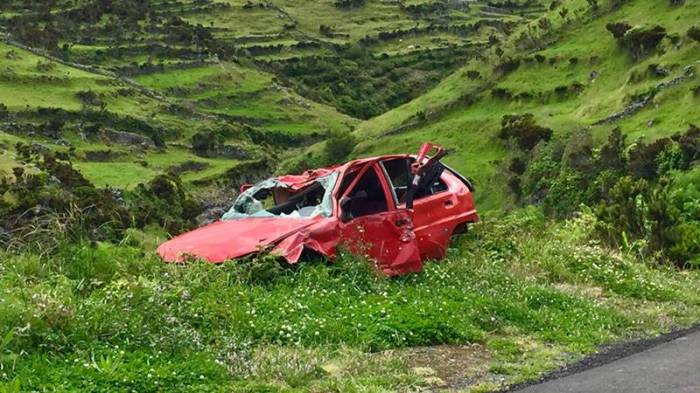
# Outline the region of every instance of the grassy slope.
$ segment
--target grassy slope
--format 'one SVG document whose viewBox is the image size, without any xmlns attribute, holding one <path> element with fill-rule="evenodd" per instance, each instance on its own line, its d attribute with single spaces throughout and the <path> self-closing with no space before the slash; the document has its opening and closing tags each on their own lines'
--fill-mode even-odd
<svg viewBox="0 0 700 393">
<path fill-rule="evenodd" d="M 331 108 L 300 97 L 291 91 L 275 86 L 271 76 L 255 70 L 229 64 L 222 64 L 178 71 L 169 71 L 137 78 L 142 84 L 166 95 L 172 93 L 171 88 L 193 88 L 183 97 L 175 96 L 169 100 L 210 113 L 240 116 L 257 126 L 283 133 L 299 134 L 324 133 L 330 130 L 346 130 L 356 121 Z M 139 93 L 123 96 L 117 91 L 130 87 L 113 78 L 95 74 L 57 63 L 21 49 L 0 42 L 0 66 L 6 71 L 0 81 L 0 100 L 11 112 L 36 110 L 40 108 L 57 108 L 72 112 L 80 112 L 83 106 L 75 94 L 80 92 L 91 91 L 101 96 L 109 112 L 119 116 L 135 117 L 166 130 L 171 134 L 165 136 L 172 142 L 189 144 L 189 137 L 198 130 L 216 128 L 225 123 L 215 119 L 198 119 L 187 113 L 169 113 L 164 103 Z M 209 164 L 209 168 L 201 173 L 186 175 L 185 180 L 192 180 L 222 173 L 237 164 L 235 160 L 201 158 L 177 148 L 171 153 L 148 152 L 135 154 L 128 146 L 113 145 L 108 148 L 128 155 L 122 162 L 78 162 L 77 166 L 92 182 L 119 187 L 130 187 L 147 180 L 171 166 L 188 160 Z M 72 124 L 64 137 L 79 151 L 106 149 L 103 144 L 85 141 L 78 136 L 79 126 Z M 32 137 L 13 137 L 9 147 L 20 141 L 28 142 L 36 139 Z M 64 150 L 53 141 L 39 139 L 40 143 L 55 149 Z M 3 167 L 16 165 L 8 159 L 3 159 Z M 133 161 L 146 161 L 149 165 L 148 169 Z M 246 146 L 247 141 L 233 140 L 232 142 Z M 11 138 L 0 130 L 4 140 Z M 38 64 L 43 64 L 45 68 L 40 70 Z M 168 166 L 161 165 L 167 160 Z"/>
<path fill-rule="evenodd" d="M 247 68 L 231 63 L 218 63 L 199 67 L 146 74 L 135 79 L 144 85 L 173 96 L 184 101 L 193 103 L 206 112 L 241 117 L 267 129 L 293 133 L 309 134 L 313 132 L 322 133 L 330 131 L 345 131 L 357 121 L 348 116 L 340 114 L 332 108 L 303 98 L 293 92 L 274 83 L 273 76 L 253 68 Z"/>
<path fill-rule="evenodd" d="M 630 1 L 619 10 L 592 20 L 583 15 L 584 22 L 560 28 L 553 42 L 541 51 L 528 54 L 530 58 L 536 53 L 557 60 L 554 65 L 532 61 L 505 77 L 497 78 L 491 75 L 488 64 L 476 61 L 453 74 L 433 90 L 407 104 L 362 124 L 356 132 L 366 141 L 357 148 L 356 154 L 375 154 L 414 149 L 421 141 L 432 140 L 449 146 L 453 151 L 447 162 L 475 179 L 481 191 L 476 198 L 485 209 L 498 209 L 509 204 L 503 182 L 501 163 L 508 153 L 494 137 L 504 114 L 532 112 L 540 124 L 550 127 L 559 135 L 584 127 L 592 127 L 595 134 L 603 134 L 618 124 L 632 139 L 643 137 L 655 138 L 686 130 L 688 124 L 700 122 L 700 113 L 695 109 L 700 102 L 690 89 L 697 86 L 697 78 L 667 90 L 657 96 L 651 106 L 615 124 L 593 127 L 593 123 L 621 110 L 629 103 L 630 97 L 646 90 L 657 83 L 682 74 L 684 66 L 694 66 L 697 75 L 700 44 L 685 37 L 685 33 L 700 17 L 700 5 L 692 2 L 676 7 L 645 0 Z M 637 62 L 616 44 L 604 25 L 623 19 L 634 25 L 658 23 L 683 37 L 679 48 L 665 47 L 664 51 Z M 644 72 L 652 62 L 672 69 L 672 76 L 635 83 L 629 81 L 632 72 Z M 398 134 L 382 136 L 386 132 L 408 122 L 419 111 L 440 113 L 437 118 Z M 541 93 L 541 97 L 530 99 L 502 100 L 491 97 L 486 86 L 496 86 L 518 93 Z M 583 83 L 585 88 L 581 94 L 563 99 L 556 97 L 552 89 L 575 82 Z M 466 77 L 465 70 L 480 70 L 485 79 L 473 81 Z M 476 97 L 476 103 L 468 106 L 455 104 L 463 96 Z M 595 70 L 601 74 L 594 82 L 589 81 L 589 74 Z M 582 2 L 566 2 L 567 7 L 573 11 L 576 3 L 585 8 Z M 558 24 L 562 23 L 560 17 L 550 13 L 549 18 Z M 568 61 L 573 57 L 578 58 L 578 64 L 572 67 Z"/>
</svg>

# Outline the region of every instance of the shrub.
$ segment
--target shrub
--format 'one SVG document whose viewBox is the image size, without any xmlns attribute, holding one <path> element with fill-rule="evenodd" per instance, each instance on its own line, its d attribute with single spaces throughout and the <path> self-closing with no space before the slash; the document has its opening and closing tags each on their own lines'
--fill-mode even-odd
<svg viewBox="0 0 700 393">
<path fill-rule="evenodd" d="M 666 35 L 666 29 L 658 25 L 653 26 L 640 26 L 634 27 L 626 31 L 624 35 L 620 38 L 618 40 L 621 45 L 627 48 L 635 59 L 641 58 L 652 52 Z"/>
<path fill-rule="evenodd" d="M 80 91 L 75 94 L 76 98 L 85 106 L 100 106 L 101 102 L 99 95 L 91 90 L 87 90 L 85 91 Z"/>
<path fill-rule="evenodd" d="M 224 144 L 224 139 L 221 134 L 210 131 L 196 132 L 190 139 L 193 153 L 205 157 L 215 156 L 217 151 L 223 148 Z"/>
<path fill-rule="evenodd" d="M 494 68 L 494 72 L 502 75 L 506 75 L 513 72 L 519 68 L 520 64 L 520 59 L 514 58 L 509 58 L 504 60 L 498 64 Z"/>
<path fill-rule="evenodd" d="M 126 202 L 129 207 L 134 227 L 143 228 L 150 224 L 157 224 L 170 233 L 177 234 L 192 228 L 195 223 L 195 219 L 199 212 L 199 207 L 193 200 L 189 198 L 179 178 L 173 175 L 158 175 L 146 184 L 139 184 L 134 191 L 130 192 L 126 195 Z"/>
<path fill-rule="evenodd" d="M 611 33 L 616 40 L 620 39 L 624 36 L 626 32 L 632 28 L 632 26 L 625 22 L 611 22 L 606 25 L 606 29 Z"/>
<path fill-rule="evenodd" d="M 603 202 L 598 205 L 596 214 L 600 221 L 597 228 L 605 240 L 612 244 L 620 245 L 625 237 L 634 236 L 638 238 L 643 236 L 645 231 L 644 212 L 645 208 L 644 203 L 648 198 L 649 183 L 643 179 L 637 179 L 627 176 L 620 179 Z"/>
<path fill-rule="evenodd" d="M 330 135 L 325 144 L 324 151 L 328 164 L 341 162 L 353 151 L 357 142 L 356 136 L 349 132 L 342 133 L 338 132 Z"/>
<path fill-rule="evenodd" d="M 611 3 L 611 9 L 613 10 L 617 10 L 622 7 L 625 3 L 629 2 L 631 0 L 612 0 Z"/>
<path fill-rule="evenodd" d="M 579 206 L 587 201 L 586 197 L 589 179 L 579 172 L 566 168 L 560 172 L 558 177 L 552 181 L 548 188 L 546 196 L 543 201 L 543 207 L 545 212 L 552 217 L 563 218 L 569 216 L 578 210 Z"/>
<path fill-rule="evenodd" d="M 323 35 L 327 37 L 333 37 L 334 33 L 333 28 L 330 26 L 323 24 L 322 23 L 319 27 L 319 32 Z"/>
<path fill-rule="evenodd" d="M 678 143 L 679 147 L 683 154 L 685 163 L 687 167 L 693 162 L 700 160 L 700 128 L 694 125 L 690 125 L 686 133 L 673 136 L 672 139 Z"/>
<path fill-rule="evenodd" d="M 587 177 L 592 177 L 595 165 L 593 155 L 594 144 L 592 136 L 589 130 L 581 130 L 574 133 L 567 138 L 567 142 L 563 154 L 563 164 L 567 167 L 581 173 Z"/>
<path fill-rule="evenodd" d="M 687 32 L 687 36 L 692 39 L 698 42 L 700 42 L 700 27 L 696 26 L 691 26 Z"/>
<path fill-rule="evenodd" d="M 667 177 L 653 184 L 644 179 L 622 178 L 615 186 L 606 199 L 598 205 L 597 214 L 600 220 L 598 229 L 608 241 L 614 244 L 622 244 L 634 239 L 640 239 L 644 241 L 646 253 L 667 258 L 681 267 L 700 264 L 700 243 L 697 236 L 700 232 L 700 206 L 696 203 L 700 194 L 697 183 L 700 179 L 700 171 L 696 170 L 680 177 L 681 181 L 677 185 Z"/>
<path fill-rule="evenodd" d="M 667 138 L 659 139 L 649 144 L 645 144 L 644 142 L 639 142 L 632 147 L 629 152 L 628 169 L 632 176 L 648 179 L 656 177 L 658 173 L 658 163 L 657 158 L 661 152 L 665 150 L 669 145 L 671 141 Z"/>
<path fill-rule="evenodd" d="M 540 141 L 548 141 L 552 138 L 553 131 L 548 128 L 542 127 L 536 124 L 532 114 L 528 113 L 523 115 L 507 115 L 503 116 L 501 124 L 501 129 L 498 134 L 499 138 L 506 140 L 514 139 L 522 150 L 528 151 L 533 149 Z"/>
<path fill-rule="evenodd" d="M 365 4 L 366 0 L 336 0 L 334 4 L 336 8 L 344 9 L 355 8 L 363 7 Z"/>
<path fill-rule="evenodd" d="M 603 170 L 607 169 L 616 171 L 620 171 L 625 168 L 627 161 L 625 151 L 626 143 L 625 145 L 626 136 L 622 132 L 620 128 L 616 127 L 610 134 L 605 144 L 601 147 L 597 163 L 599 169 Z"/>
<path fill-rule="evenodd" d="M 30 145 L 17 145 L 18 152 L 26 161 L 34 163 L 39 172 L 27 173 L 21 167 L 14 170 L 14 179 L 4 179 L 0 184 L 0 193 L 6 197 L 0 201 L 0 246 L 13 249 L 32 247 L 50 253 L 61 241 L 100 240 L 120 241 L 125 230 L 131 227 L 142 228 L 150 224 L 156 224 L 174 233 L 191 228 L 200 209 L 186 194 L 178 178 L 171 176 L 158 176 L 146 185 L 140 185 L 133 191 L 121 191 L 105 188 L 97 188 L 74 169 L 66 153 L 42 152 Z"/>
</svg>

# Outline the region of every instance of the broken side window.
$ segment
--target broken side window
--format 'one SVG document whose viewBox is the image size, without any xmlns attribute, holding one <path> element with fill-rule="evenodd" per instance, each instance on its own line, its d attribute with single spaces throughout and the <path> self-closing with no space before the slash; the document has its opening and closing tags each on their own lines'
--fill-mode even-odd
<svg viewBox="0 0 700 393">
<path fill-rule="evenodd" d="M 263 181 L 246 190 L 240 194 L 229 211 L 221 217 L 225 220 L 231 220 L 254 217 L 312 218 L 321 215 L 327 217 L 331 217 L 333 208 L 332 197 L 332 192 L 338 177 L 337 171 L 319 178 L 314 182 L 306 187 L 296 190 L 274 177 Z"/>
<path fill-rule="evenodd" d="M 374 167 L 370 166 L 365 172 L 347 196 L 347 200 L 343 202 L 343 220 L 347 221 L 353 218 L 380 213 L 388 210 L 387 198 L 379 177 Z M 350 174 L 354 180 L 355 174 Z M 347 183 L 347 175 L 344 182 Z"/>
</svg>

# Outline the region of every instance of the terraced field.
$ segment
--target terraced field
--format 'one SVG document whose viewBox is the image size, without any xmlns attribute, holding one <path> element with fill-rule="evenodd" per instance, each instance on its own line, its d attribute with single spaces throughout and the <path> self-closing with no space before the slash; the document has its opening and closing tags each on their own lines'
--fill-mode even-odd
<svg viewBox="0 0 700 393">
<path fill-rule="evenodd" d="M 187 1 L 115 2 L 111 7 L 86 0 L 48 3 L 3 2 L 0 26 L 7 42 L 0 45 L 1 88 L 0 101 L 7 109 L 7 121 L 0 123 L 0 132 L 56 150 L 74 150 L 77 167 L 93 182 L 128 188 L 170 168 L 193 162 L 185 180 L 215 179 L 246 160 L 275 162 L 295 154 L 295 150 L 334 135 L 348 133 L 360 124 L 358 117 L 374 116 L 402 104 L 438 83 L 441 78 L 484 50 L 490 40 L 503 40 L 516 25 L 535 17 L 544 8 L 535 1 L 516 9 L 499 8 L 477 2 L 369 1 L 358 7 L 345 7 L 332 1 L 305 2 L 287 1 Z M 245 152 L 245 157 L 201 157 L 190 149 L 195 135 L 199 138 L 223 138 L 223 142 Z M 15 141 L 7 146 L 6 161 L 12 159 Z"/>
</svg>

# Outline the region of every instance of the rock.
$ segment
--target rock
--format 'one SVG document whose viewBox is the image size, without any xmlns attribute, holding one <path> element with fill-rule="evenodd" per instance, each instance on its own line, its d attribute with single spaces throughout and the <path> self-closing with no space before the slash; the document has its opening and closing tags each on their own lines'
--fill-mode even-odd
<svg viewBox="0 0 700 393">
<path fill-rule="evenodd" d="M 127 132 L 119 131 L 108 129 L 102 132 L 102 136 L 111 142 L 130 146 L 137 145 L 147 149 L 155 149 L 155 143 L 148 137 L 138 134 Z"/>
<path fill-rule="evenodd" d="M 249 158 L 249 153 L 242 148 L 238 146 L 228 145 L 224 145 L 218 152 L 218 156 L 226 158 L 235 159 L 245 159 Z"/>
<path fill-rule="evenodd" d="M 435 376 L 436 372 L 433 368 L 427 367 L 413 367 L 412 370 L 416 375 L 424 377 Z"/>
<path fill-rule="evenodd" d="M 338 365 L 334 363 L 330 363 L 323 365 L 320 367 L 323 371 L 332 376 L 338 375 L 342 372 L 342 368 Z"/>
<path fill-rule="evenodd" d="M 216 221 L 220 219 L 227 210 L 222 207 L 212 207 L 205 210 L 199 215 L 195 219 L 199 227 L 200 226 L 205 225 Z"/>
</svg>

